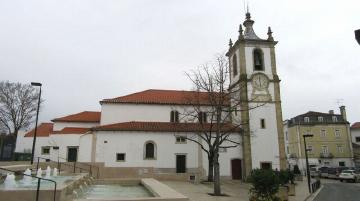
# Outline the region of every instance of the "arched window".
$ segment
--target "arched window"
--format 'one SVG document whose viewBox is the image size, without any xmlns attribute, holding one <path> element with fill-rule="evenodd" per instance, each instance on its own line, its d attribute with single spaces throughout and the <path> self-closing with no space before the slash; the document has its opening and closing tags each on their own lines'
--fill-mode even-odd
<svg viewBox="0 0 360 201">
<path fill-rule="evenodd" d="M 258 71 L 262 71 L 264 70 L 263 57 L 263 52 L 259 49 L 255 49 L 253 52 L 253 54 L 254 70 Z"/>
<path fill-rule="evenodd" d="M 179 112 L 175 110 L 173 110 L 172 112 L 171 110 L 170 117 L 170 122 L 179 122 Z"/>
<path fill-rule="evenodd" d="M 144 156 L 145 159 L 155 159 L 156 157 L 156 146 L 154 142 L 150 141 L 149 141 L 145 143 L 145 148 L 144 146 L 145 150 L 143 151 L 145 151 Z"/>
<path fill-rule="evenodd" d="M 235 53 L 232 58 L 232 62 L 233 72 L 233 76 L 236 76 L 237 74 L 237 58 Z"/>
</svg>

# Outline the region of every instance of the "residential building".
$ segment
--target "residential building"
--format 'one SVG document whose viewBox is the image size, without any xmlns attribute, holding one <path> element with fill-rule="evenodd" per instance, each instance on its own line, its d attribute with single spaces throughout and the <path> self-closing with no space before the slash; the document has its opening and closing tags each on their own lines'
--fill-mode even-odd
<svg viewBox="0 0 360 201">
<path fill-rule="evenodd" d="M 354 122 L 350 128 L 350 130 L 352 138 L 352 145 L 353 149 L 354 157 L 355 166 L 360 167 L 360 122 Z"/>
<path fill-rule="evenodd" d="M 305 171 L 306 167 L 305 162 L 305 151 L 303 135 L 310 134 L 314 137 L 307 137 L 306 140 L 307 148 L 308 152 L 309 164 L 313 166 L 353 166 L 353 157 L 350 132 L 349 127 L 349 123 L 346 119 L 346 115 L 345 106 L 340 106 L 340 114 L 334 114 L 333 110 L 330 110 L 329 113 L 325 113 L 310 111 L 304 114 L 299 115 L 286 121 L 284 128 L 286 137 L 288 139 L 286 144 L 288 163 L 292 166 L 296 164 Z"/>
</svg>

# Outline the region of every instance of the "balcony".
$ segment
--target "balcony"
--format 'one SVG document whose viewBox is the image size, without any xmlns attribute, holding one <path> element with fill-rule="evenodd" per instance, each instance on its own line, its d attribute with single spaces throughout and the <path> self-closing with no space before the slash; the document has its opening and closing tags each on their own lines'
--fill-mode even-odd
<svg viewBox="0 0 360 201">
<path fill-rule="evenodd" d="M 331 153 L 320 153 L 320 158 L 334 158 L 334 155 Z"/>
</svg>

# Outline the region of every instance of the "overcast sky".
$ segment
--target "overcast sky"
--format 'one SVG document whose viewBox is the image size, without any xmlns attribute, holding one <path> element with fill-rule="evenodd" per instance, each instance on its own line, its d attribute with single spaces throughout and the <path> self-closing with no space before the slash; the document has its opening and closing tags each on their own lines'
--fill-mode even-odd
<svg viewBox="0 0 360 201">
<path fill-rule="evenodd" d="M 100 99 L 120 96 L 150 88 L 163 89 L 179 89 L 188 90 L 193 87 L 184 74 L 202 64 L 213 59 L 215 54 L 227 52 L 229 38 L 236 40 L 238 32 L 238 25 L 243 22 L 245 17 L 244 4 L 243 0 L 82 0 L 42 0 L 0 0 L 0 80 L 27 83 L 34 81 L 43 83 L 43 97 L 45 101 L 40 116 L 40 121 L 49 121 L 54 118 L 86 110 L 100 111 Z M 270 0 L 249 0 L 255 31 L 259 37 L 266 38 L 267 27 L 272 26 L 274 39 L 279 41 L 276 50 L 278 73 L 282 81 L 281 87 L 283 118 L 287 119 L 310 110 L 324 112 L 333 109 L 339 114 L 338 101 L 347 107 L 349 122 L 360 121 L 359 89 L 360 85 L 360 47 L 354 39 L 354 29 L 360 29 L 360 0 L 339 1 L 319 0 Z"/>
</svg>

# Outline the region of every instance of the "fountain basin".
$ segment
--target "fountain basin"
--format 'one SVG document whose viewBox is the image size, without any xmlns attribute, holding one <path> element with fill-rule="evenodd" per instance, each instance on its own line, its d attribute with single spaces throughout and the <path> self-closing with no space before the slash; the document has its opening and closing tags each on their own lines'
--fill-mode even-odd
<svg viewBox="0 0 360 201">
<path fill-rule="evenodd" d="M 68 174 L 49 178 L 54 179 L 57 183 L 56 197 L 55 200 L 58 201 L 63 201 L 72 200 L 73 196 L 73 189 L 77 189 L 80 185 L 89 179 L 87 173 L 82 173 L 78 174 Z M 31 201 L 36 200 L 37 179 L 32 179 L 30 185 L 28 184 L 26 185 L 21 183 L 21 181 L 17 182 L 18 186 L 11 188 L 5 188 L 4 184 L 0 184 L 0 197 L 4 198 L 8 201 Z M 42 180 L 40 187 L 39 200 L 46 201 L 54 201 L 54 183 L 52 182 Z"/>
</svg>

